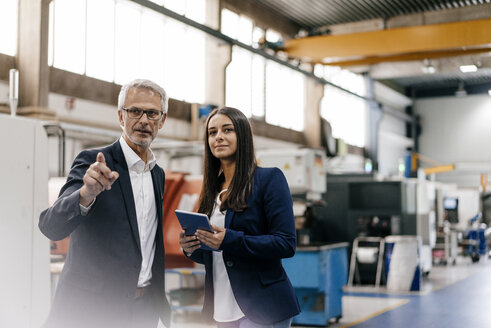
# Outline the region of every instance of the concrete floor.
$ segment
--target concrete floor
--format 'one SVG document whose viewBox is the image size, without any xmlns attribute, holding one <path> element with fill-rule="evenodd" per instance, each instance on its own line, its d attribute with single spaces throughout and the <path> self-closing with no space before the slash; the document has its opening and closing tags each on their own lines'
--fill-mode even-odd
<svg viewBox="0 0 491 328">
<path fill-rule="evenodd" d="M 474 328 L 491 327 L 491 301 L 489 301 L 491 293 L 491 262 L 483 258 L 480 263 L 472 264 L 469 258 L 459 258 L 456 265 L 440 266 L 433 266 L 429 276 L 424 278 L 423 288 L 420 292 L 397 293 L 389 293 L 383 288 L 375 289 L 353 289 L 344 292 L 342 300 L 343 316 L 338 323 L 330 323 L 328 327 L 337 328 L 358 327 L 362 328 L 389 327 L 426 327 L 443 328 L 469 326 Z M 199 312 L 176 311 L 173 317 L 173 328 L 213 328 L 216 326 L 200 323 Z M 296 326 L 302 328 L 307 326 Z"/>
</svg>

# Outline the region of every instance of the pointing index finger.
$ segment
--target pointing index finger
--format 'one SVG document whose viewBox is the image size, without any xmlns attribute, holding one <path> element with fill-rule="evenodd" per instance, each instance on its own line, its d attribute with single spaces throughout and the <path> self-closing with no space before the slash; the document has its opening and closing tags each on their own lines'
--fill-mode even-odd
<svg viewBox="0 0 491 328">
<path fill-rule="evenodd" d="M 102 152 L 100 152 L 97 154 L 96 161 L 98 162 L 106 164 L 105 158 Z"/>
</svg>

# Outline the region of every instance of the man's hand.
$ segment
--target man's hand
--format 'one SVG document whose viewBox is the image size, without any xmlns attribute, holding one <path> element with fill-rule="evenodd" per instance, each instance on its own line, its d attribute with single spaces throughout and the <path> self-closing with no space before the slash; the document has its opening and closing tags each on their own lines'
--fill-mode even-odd
<svg viewBox="0 0 491 328">
<path fill-rule="evenodd" d="M 84 184 L 80 190 L 80 204 L 86 207 L 89 206 L 96 197 L 98 195 L 105 190 L 110 190 L 111 186 L 114 182 L 119 176 L 118 172 L 112 171 L 107 167 L 103 153 L 99 152 L 96 158 L 96 162 L 92 164 L 86 172 L 83 178 Z"/>
<path fill-rule="evenodd" d="M 211 225 L 211 229 L 212 228 L 214 232 L 210 232 L 205 230 L 199 229 L 197 229 L 196 234 L 197 237 L 199 241 L 214 249 L 219 249 L 224 238 L 226 233 L 226 229 L 225 228 L 221 228 L 214 225 Z"/>
</svg>

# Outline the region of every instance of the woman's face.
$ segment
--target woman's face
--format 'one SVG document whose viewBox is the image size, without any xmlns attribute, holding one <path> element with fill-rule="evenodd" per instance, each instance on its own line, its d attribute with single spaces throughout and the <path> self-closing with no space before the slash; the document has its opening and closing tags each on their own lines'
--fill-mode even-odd
<svg viewBox="0 0 491 328">
<path fill-rule="evenodd" d="M 235 129 L 231 120 L 228 116 L 221 114 L 217 114 L 209 120 L 207 133 L 208 137 L 208 144 L 213 155 L 220 160 L 235 160 L 235 154 L 237 150 L 237 138 Z"/>
</svg>

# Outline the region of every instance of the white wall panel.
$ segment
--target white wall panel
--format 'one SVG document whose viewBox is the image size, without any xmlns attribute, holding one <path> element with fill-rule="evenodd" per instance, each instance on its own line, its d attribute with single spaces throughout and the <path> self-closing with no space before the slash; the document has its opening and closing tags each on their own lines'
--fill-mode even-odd
<svg viewBox="0 0 491 328">
<path fill-rule="evenodd" d="M 453 172 L 437 175 L 437 180 L 448 182 L 457 182 L 459 186 L 478 187 L 480 173 L 491 173 L 491 97 L 484 95 L 472 95 L 464 97 L 447 97 L 423 99 L 415 101 L 415 112 L 421 116 L 422 132 L 419 142 L 420 146 L 420 153 L 442 163 L 455 163 L 458 169 Z"/>
</svg>

